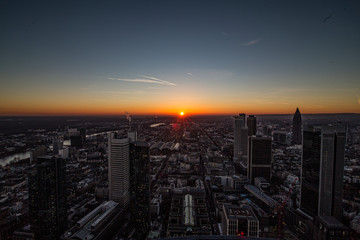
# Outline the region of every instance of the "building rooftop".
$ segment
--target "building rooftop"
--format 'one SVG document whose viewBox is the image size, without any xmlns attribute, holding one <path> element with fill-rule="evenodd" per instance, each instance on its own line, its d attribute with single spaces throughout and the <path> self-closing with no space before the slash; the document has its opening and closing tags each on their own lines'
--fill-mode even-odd
<svg viewBox="0 0 360 240">
<path fill-rule="evenodd" d="M 229 205 L 225 204 L 224 207 L 225 212 L 224 212 L 227 216 L 228 219 L 248 219 L 254 221 L 258 221 L 250 205 L 239 205 L 241 206 L 233 205 Z"/>
<path fill-rule="evenodd" d="M 78 221 L 76 225 L 64 233 L 65 239 L 76 239 L 85 240 L 94 239 L 99 230 L 111 217 L 117 210 L 118 203 L 112 201 L 108 201 L 101 204 L 88 214 Z"/>
<path fill-rule="evenodd" d="M 276 201 L 266 194 L 254 186 L 249 184 L 250 185 L 245 185 L 245 189 L 246 189 L 252 194 L 259 199 L 269 206 L 273 208 L 277 206 L 279 204 Z"/>
<path fill-rule="evenodd" d="M 149 147 L 149 144 L 146 142 L 139 141 L 135 141 L 133 144 L 137 146 L 145 147 Z"/>
<path fill-rule="evenodd" d="M 320 216 L 318 217 L 320 222 L 321 222 L 327 226 L 327 228 L 340 228 L 342 229 L 347 227 L 343 225 L 340 221 L 335 218 L 331 216 Z"/>
<path fill-rule="evenodd" d="M 161 238 L 161 240 L 237 240 L 242 239 L 238 237 L 240 236 L 233 236 L 215 235 L 208 235 L 204 236 L 189 236 L 175 237 L 165 238 Z M 264 238 L 250 237 L 246 237 L 247 240 L 274 240 L 274 238 Z"/>
</svg>

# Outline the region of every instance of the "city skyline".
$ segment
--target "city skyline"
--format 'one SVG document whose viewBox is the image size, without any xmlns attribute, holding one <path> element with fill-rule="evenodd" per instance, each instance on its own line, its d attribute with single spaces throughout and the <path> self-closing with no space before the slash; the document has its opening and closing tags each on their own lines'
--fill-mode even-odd
<svg viewBox="0 0 360 240">
<path fill-rule="evenodd" d="M 0 10 L 2 35 L 0 42 L 1 87 L 0 92 L 0 115 L 117 115 L 126 113 L 165 115 L 183 113 L 188 114 L 236 114 L 240 111 L 250 114 L 291 114 L 298 106 L 303 114 L 316 113 L 360 113 L 359 58 L 360 54 L 359 3 L 354 1 L 330 2 L 304 2 L 232 1 L 222 2 L 218 1 L 140 2 L 110 2 L 106 3 L 86 2 L 41 2 L 2 2 Z"/>
</svg>

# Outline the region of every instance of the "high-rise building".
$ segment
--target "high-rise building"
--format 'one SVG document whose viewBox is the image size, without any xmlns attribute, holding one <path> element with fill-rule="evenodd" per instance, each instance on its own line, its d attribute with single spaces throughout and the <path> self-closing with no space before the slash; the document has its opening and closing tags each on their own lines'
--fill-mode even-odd
<svg viewBox="0 0 360 240">
<path fill-rule="evenodd" d="M 149 185 L 150 177 L 149 173 L 150 153 L 150 148 L 148 143 L 137 141 L 130 143 L 130 205 L 131 221 L 134 228 L 136 229 L 135 234 L 135 239 L 146 239 L 147 235 L 150 230 L 150 183 Z"/>
<path fill-rule="evenodd" d="M 341 221 L 342 215 L 343 175 L 344 165 L 344 157 L 346 137 L 346 128 L 343 126 L 328 126 L 318 127 L 306 126 L 303 133 L 302 167 L 301 170 L 301 200 L 300 207 L 302 211 L 312 217 L 317 216 L 332 216 Z"/>
<path fill-rule="evenodd" d="M 241 151 L 241 129 L 245 127 L 245 114 L 239 114 L 239 116 L 235 116 L 234 119 L 234 154 L 233 158 L 234 162 L 238 163 L 240 161 Z"/>
<path fill-rule="evenodd" d="M 248 149 L 248 128 L 246 127 L 241 127 L 240 134 L 241 132 L 240 141 L 240 151 L 238 155 L 238 161 L 239 165 L 236 166 L 239 171 L 239 173 L 246 175 L 247 173 L 247 167 Z"/>
<path fill-rule="evenodd" d="M 79 133 L 82 138 L 82 142 L 85 143 L 86 139 L 86 128 L 80 128 Z"/>
<path fill-rule="evenodd" d="M 108 168 L 109 190 L 109 199 L 120 204 L 120 207 L 124 208 L 128 207 L 129 202 L 130 174 L 130 153 L 129 149 L 130 145 L 130 139 L 126 136 L 124 136 L 119 133 L 108 133 Z"/>
<path fill-rule="evenodd" d="M 53 138 L 53 154 L 56 155 L 58 154 L 60 149 L 62 149 L 63 144 L 59 138 Z"/>
<path fill-rule="evenodd" d="M 82 136 L 78 135 L 74 135 L 70 136 L 70 143 L 72 147 L 81 148 L 82 148 L 84 143 L 83 140 Z"/>
<path fill-rule="evenodd" d="M 305 126 L 303 133 L 302 159 L 301 174 L 301 210 L 310 216 L 318 216 L 319 194 L 320 172 L 320 168 L 321 136 L 321 127 L 315 128 L 316 127 Z"/>
<path fill-rule="evenodd" d="M 29 208 L 30 222 L 35 232 L 36 239 L 58 239 L 67 227 L 66 191 L 65 172 L 66 174 L 64 160 L 62 159 L 49 156 L 43 156 L 37 158 L 37 164 L 34 169 L 30 174 L 29 179 Z"/>
<path fill-rule="evenodd" d="M 257 125 L 256 117 L 253 115 L 249 115 L 247 119 L 248 135 L 249 136 L 257 135 L 256 134 L 257 130 L 257 126 L 256 123 Z"/>
<path fill-rule="evenodd" d="M 287 135 L 286 131 L 273 131 L 272 133 L 273 137 L 273 141 L 276 143 L 282 144 L 286 144 L 287 142 Z"/>
<path fill-rule="evenodd" d="M 293 144 L 301 144 L 302 142 L 302 119 L 301 114 L 298 108 L 297 108 L 295 113 L 293 117 Z"/>
<path fill-rule="evenodd" d="M 247 168 L 247 176 L 252 184 L 255 177 L 262 177 L 270 182 L 271 178 L 271 174 L 272 152 L 272 141 L 270 137 L 249 136 L 249 142 Z"/>
</svg>

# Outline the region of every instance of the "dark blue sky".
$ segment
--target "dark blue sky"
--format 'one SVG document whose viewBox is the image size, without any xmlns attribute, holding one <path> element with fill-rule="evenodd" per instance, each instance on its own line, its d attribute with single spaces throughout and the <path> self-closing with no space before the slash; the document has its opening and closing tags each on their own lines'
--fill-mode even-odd
<svg viewBox="0 0 360 240">
<path fill-rule="evenodd" d="M 145 112 L 166 112 L 182 110 L 193 112 L 230 113 L 245 110 L 259 114 L 269 108 L 278 113 L 291 111 L 298 106 L 308 112 L 359 112 L 360 102 L 360 4 L 356 1 L 115 1 L 101 2 L 94 1 L 0 1 L 0 71 L 2 103 L 0 103 L 0 114 L 35 114 L 37 105 L 40 113 L 47 113 L 52 105 L 52 112 L 75 112 L 81 108 L 91 111 L 92 107 L 108 106 L 107 112 L 116 107 L 119 114 L 124 111 Z M 71 108 L 71 102 L 76 103 L 77 108 Z M 23 108 L 35 108 L 25 113 Z"/>
</svg>

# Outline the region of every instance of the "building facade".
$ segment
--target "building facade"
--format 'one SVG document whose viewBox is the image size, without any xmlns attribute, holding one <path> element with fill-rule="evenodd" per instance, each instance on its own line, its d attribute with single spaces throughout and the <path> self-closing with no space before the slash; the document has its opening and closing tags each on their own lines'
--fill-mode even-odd
<svg viewBox="0 0 360 240">
<path fill-rule="evenodd" d="M 239 116 L 235 116 L 234 119 L 234 157 L 233 155 L 234 162 L 239 162 L 239 157 L 241 154 L 241 130 L 244 126 L 245 128 L 245 114 L 239 114 Z"/>
<path fill-rule="evenodd" d="M 150 230 L 150 181 L 149 169 L 150 157 L 150 151 L 149 144 L 144 142 L 136 141 L 130 144 L 130 202 L 131 222 L 136 230 L 135 233 L 135 239 L 146 239 L 147 234 Z"/>
<path fill-rule="evenodd" d="M 257 120 L 255 116 L 253 115 L 249 115 L 247 119 L 248 135 L 249 136 L 251 136 L 256 135 L 257 131 Z"/>
<path fill-rule="evenodd" d="M 241 206 L 235 205 L 237 206 L 225 204 L 224 203 L 223 208 L 222 227 L 223 235 L 227 235 L 232 236 L 238 235 L 246 237 L 259 237 L 259 222 L 250 205 L 239 205 Z"/>
<path fill-rule="evenodd" d="M 262 177 L 270 182 L 271 178 L 272 151 L 272 141 L 270 137 L 249 136 L 248 158 L 247 171 L 247 176 L 252 184 L 254 180 L 254 178 L 258 177 Z"/>
<path fill-rule="evenodd" d="M 109 200 L 119 203 L 121 208 L 127 208 L 130 200 L 129 189 L 130 191 L 130 142 L 129 138 L 124 136 L 120 136 L 116 133 L 108 133 L 108 168 L 109 190 Z"/>
<path fill-rule="evenodd" d="M 341 221 L 342 215 L 343 178 L 344 164 L 344 159 L 346 136 L 346 128 L 343 126 L 327 126 L 317 127 L 307 126 L 304 130 L 301 176 L 301 201 L 300 206 L 302 211 L 312 217 L 317 216 L 332 216 Z"/>
<path fill-rule="evenodd" d="M 66 191 L 65 173 L 66 175 L 64 160 L 62 159 L 49 156 L 43 156 L 37 158 L 37 164 L 29 176 L 29 205 L 30 223 L 35 233 L 36 239 L 58 239 L 67 227 Z"/>
</svg>

